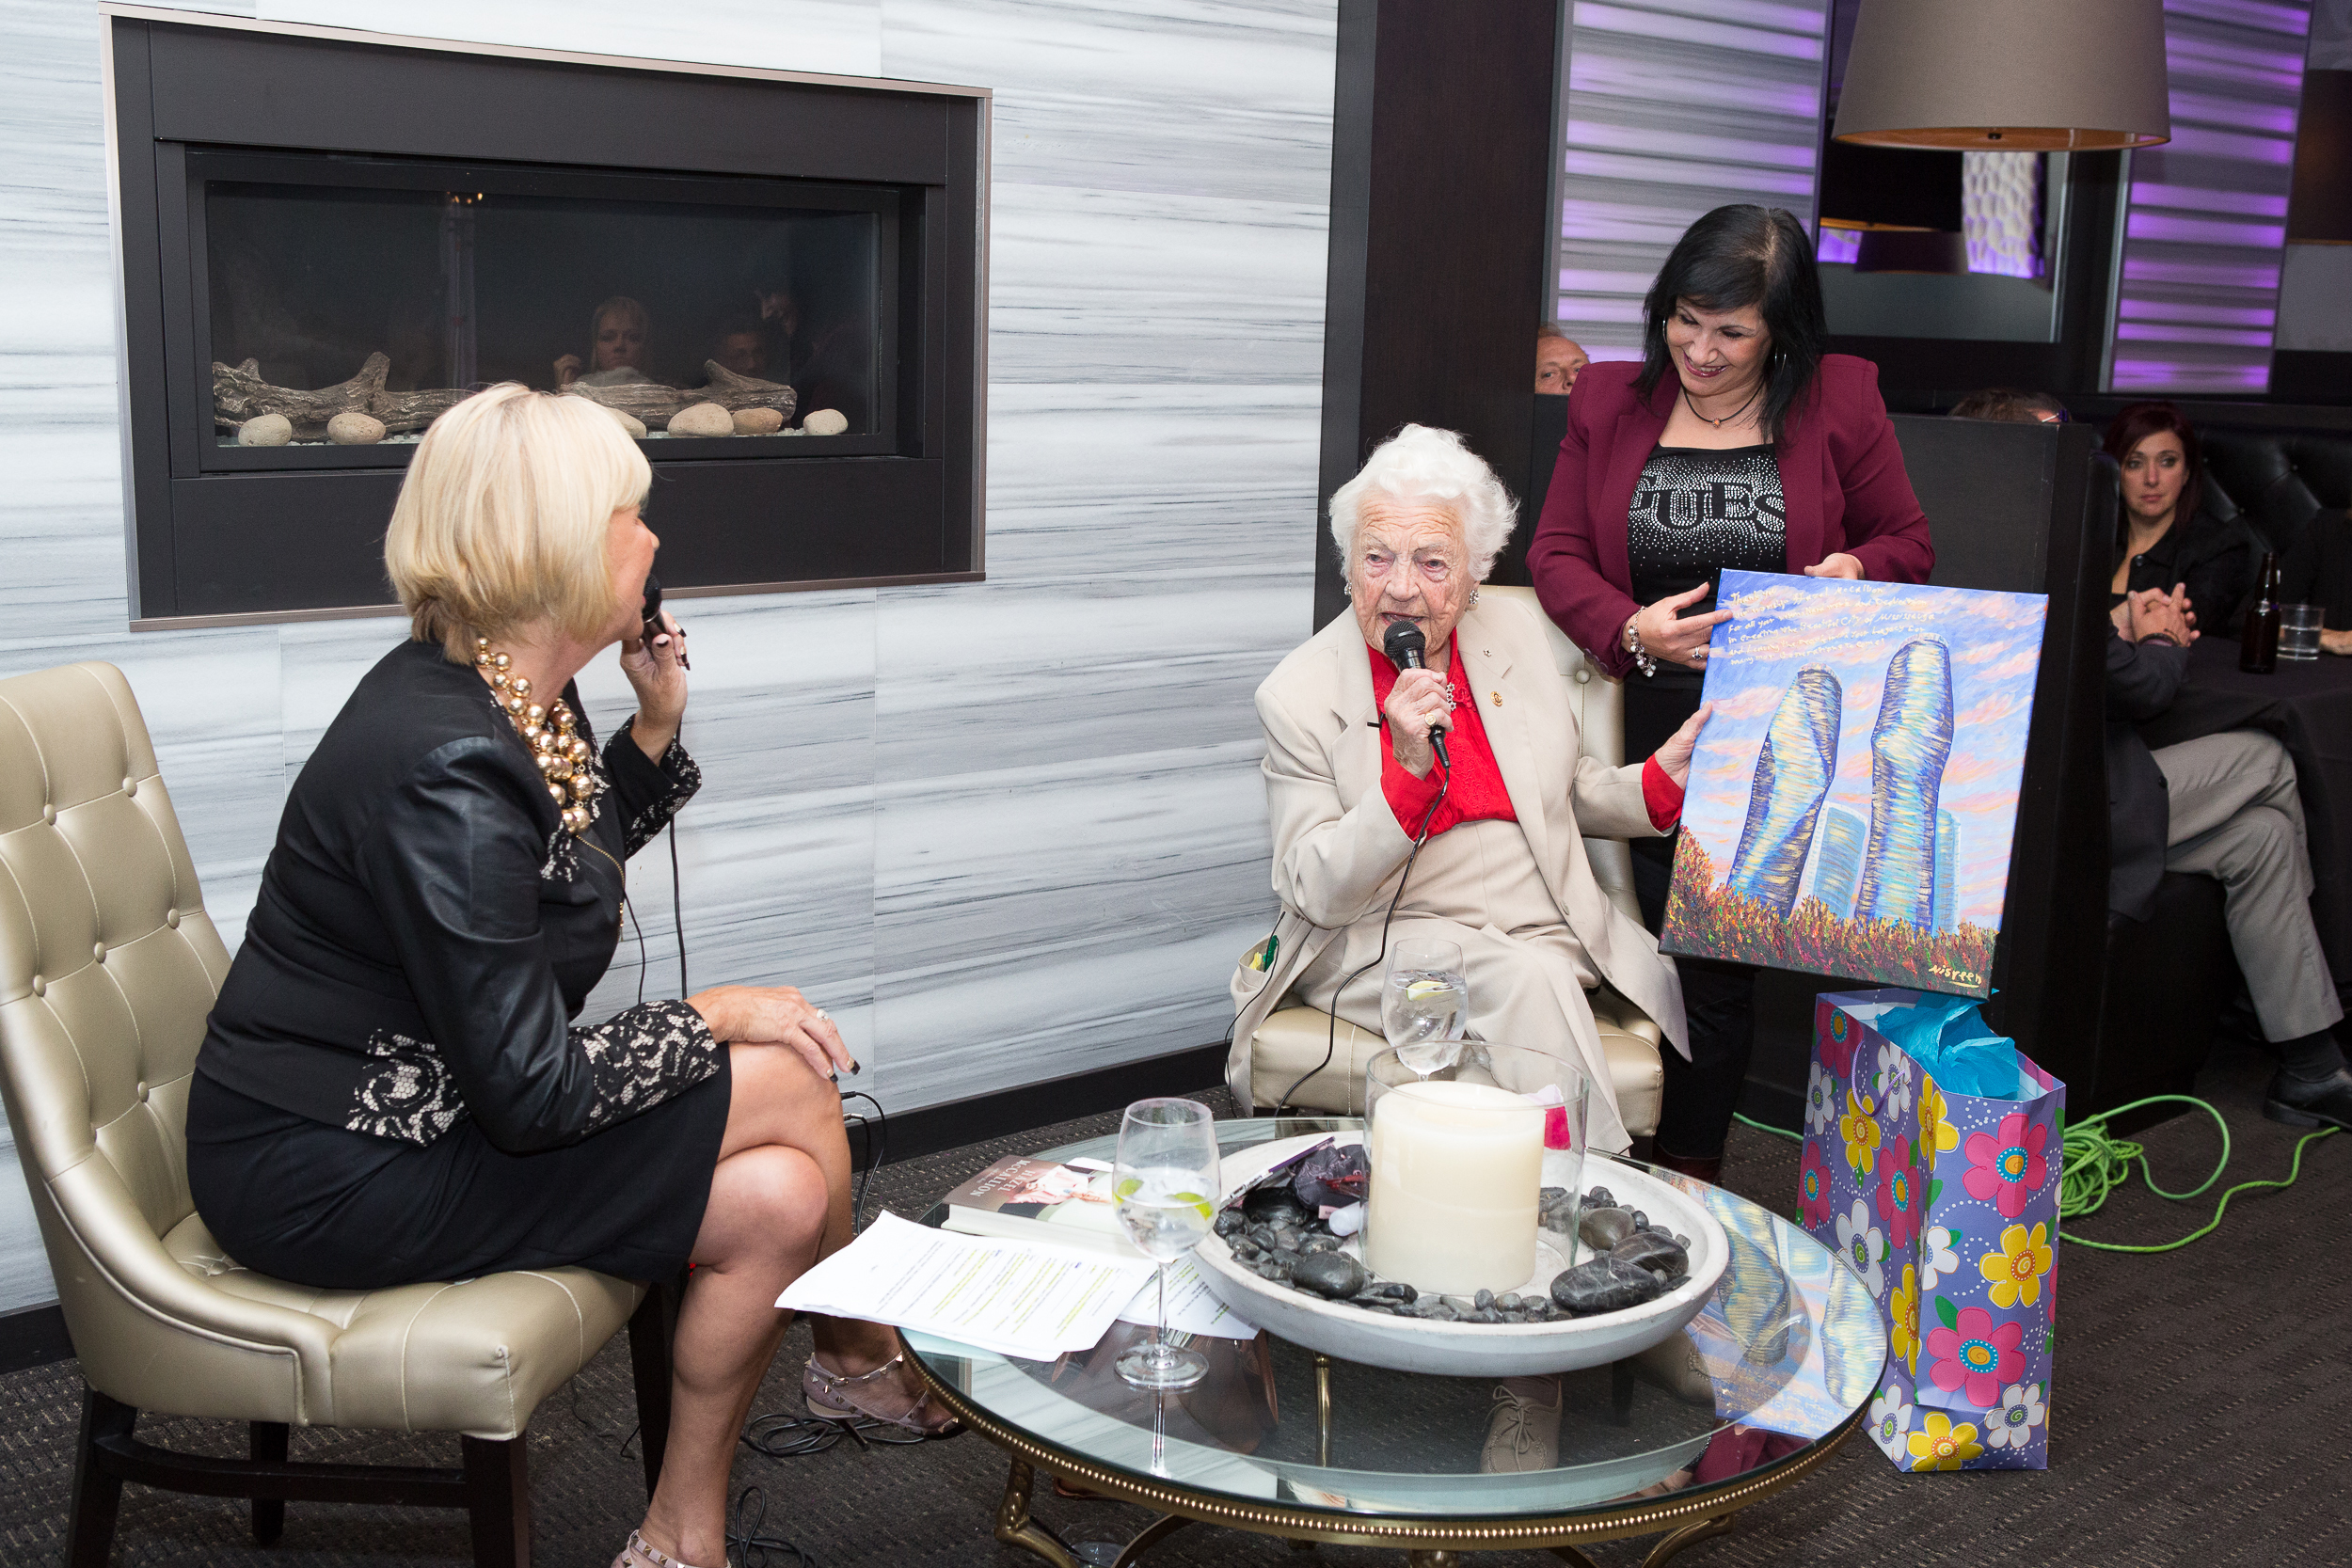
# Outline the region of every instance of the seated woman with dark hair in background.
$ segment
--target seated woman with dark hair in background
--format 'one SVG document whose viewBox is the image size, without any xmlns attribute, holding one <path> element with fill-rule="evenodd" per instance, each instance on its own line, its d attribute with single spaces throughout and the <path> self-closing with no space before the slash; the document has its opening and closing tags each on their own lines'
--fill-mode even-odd
<svg viewBox="0 0 2352 1568">
<path fill-rule="evenodd" d="M 2199 629 L 2212 633 L 2228 629 L 2251 584 L 2255 562 L 2242 530 L 2233 530 L 2203 509 L 2201 450 L 2194 428 L 2177 407 L 2167 402 L 2147 402 L 2126 406 L 2107 428 L 2103 446 L 2122 468 L 2117 557 L 2110 586 L 2112 606 L 2122 606 L 2126 594 L 2153 590 L 2168 594 L 2184 585 Z"/>
<path fill-rule="evenodd" d="M 2325 610 L 2321 643 L 2323 652 L 2352 657 L 2352 512 L 2331 508 L 2315 514 L 2299 540 L 2286 551 L 2281 562 L 2281 603 L 2316 604 Z"/>
</svg>

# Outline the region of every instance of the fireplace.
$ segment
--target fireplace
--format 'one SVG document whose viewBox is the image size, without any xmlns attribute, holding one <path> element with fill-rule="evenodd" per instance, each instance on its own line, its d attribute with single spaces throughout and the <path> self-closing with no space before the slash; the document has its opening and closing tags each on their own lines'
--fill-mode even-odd
<svg viewBox="0 0 2352 1568">
<path fill-rule="evenodd" d="M 657 475 L 646 515 L 665 541 L 659 567 L 668 593 L 739 592 L 973 578 L 980 568 L 981 275 L 987 97 L 980 92 L 526 54 L 115 9 L 108 24 L 123 292 L 135 626 L 373 611 L 388 603 L 380 540 L 408 455 L 434 416 L 479 387 L 508 380 L 601 404 L 644 450 Z"/>
</svg>

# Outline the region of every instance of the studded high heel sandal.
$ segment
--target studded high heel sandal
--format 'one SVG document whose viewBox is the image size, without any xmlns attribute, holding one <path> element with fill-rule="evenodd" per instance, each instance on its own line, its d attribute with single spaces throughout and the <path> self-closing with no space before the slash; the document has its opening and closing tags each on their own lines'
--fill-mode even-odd
<svg viewBox="0 0 2352 1568">
<path fill-rule="evenodd" d="M 804 1368 L 803 1383 L 805 1403 L 812 1417 L 834 1421 L 873 1420 L 927 1438 L 946 1438 L 962 1432 L 961 1423 L 936 1405 L 928 1390 L 907 1402 L 904 1394 L 883 1380 L 904 1362 L 903 1350 L 871 1370 L 853 1376 L 833 1372 L 822 1367 L 812 1354 Z"/>
<path fill-rule="evenodd" d="M 614 1560 L 612 1568 L 695 1568 L 658 1550 L 645 1542 L 638 1531 L 633 1529 L 623 1550 Z M 726 1568 L 733 1568 L 731 1559 Z"/>
</svg>

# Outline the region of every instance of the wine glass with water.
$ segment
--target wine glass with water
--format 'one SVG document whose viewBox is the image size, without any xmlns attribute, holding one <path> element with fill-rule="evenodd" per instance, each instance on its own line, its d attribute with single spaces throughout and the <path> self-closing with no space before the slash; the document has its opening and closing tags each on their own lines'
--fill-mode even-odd
<svg viewBox="0 0 2352 1568">
<path fill-rule="evenodd" d="M 1200 1102 L 1178 1098 L 1155 1098 L 1130 1104 L 1123 1118 L 1115 1164 L 1114 1187 L 1120 1224 L 1131 1242 L 1158 1266 L 1160 1310 L 1152 1341 L 1122 1352 L 1114 1365 L 1124 1382 L 1141 1388 L 1178 1389 L 1193 1386 L 1207 1374 L 1207 1360 L 1196 1350 L 1166 1344 L 1166 1288 L 1168 1268 L 1210 1233 L 1219 1187 L 1218 1152 L 1212 1112 Z"/>
<path fill-rule="evenodd" d="M 1401 941 L 1394 946 L 1384 981 L 1382 998 L 1382 1025 L 1387 1043 L 1398 1051 L 1399 1059 L 1422 1078 L 1448 1065 L 1456 1053 L 1453 1046 L 1463 1037 L 1468 1025 L 1468 991 L 1462 950 L 1457 943 L 1434 938 Z"/>
</svg>

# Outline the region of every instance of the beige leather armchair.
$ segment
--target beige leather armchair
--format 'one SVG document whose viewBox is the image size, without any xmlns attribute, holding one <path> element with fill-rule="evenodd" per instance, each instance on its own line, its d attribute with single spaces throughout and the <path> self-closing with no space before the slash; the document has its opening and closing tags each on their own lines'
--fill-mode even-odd
<svg viewBox="0 0 2352 1568">
<path fill-rule="evenodd" d="M 1251 1089 L 1255 1102 L 1271 1107 L 1332 1049 L 1331 1067 L 1309 1079 L 1290 1098 L 1294 1107 L 1358 1115 L 1365 1063 L 1386 1044 L 1380 1037 L 1340 1021 L 1333 1048 L 1333 1020 L 1322 1010 L 1293 1004 L 1275 1009 L 1261 1024 L 1251 1046 Z M 1637 1139 L 1655 1133 L 1663 1094 L 1658 1025 L 1606 987 L 1590 997 L 1625 1127 Z M 1559 673 L 1567 684 L 1585 753 L 1611 765 L 1623 763 L 1623 701 L 1621 684 L 1597 668 L 1544 614 L 1532 588 L 1483 585 L 1482 594 L 1519 598 L 1544 622 Z M 1629 847 L 1622 840 L 1585 838 L 1585 847 L 1595 877 L 1617 906 L 1639 923 Z"/>
<path fill-rule="evenodd" d="M 576 1373 L 625 1323 L 630 1324 L 649 1489 L 668 1426 L 670 1312 L 665 1292 L 571 1267 L 362 1292 L 302 1289 L 246 1271 L 224 1255 L 193 1208 L 186 1175 L 184 1124 L 192 1068 L 229 957 L 210 920 L 135 700 L 115 667 L 91 662 L 0 681 L 0 1086 L 87 1390 L 73 1495 L 68 1563 L 95 1568 L 106 1561 L 122 1481 L 253 1499 L 254 1532 L 266 1544 L 280 1531 L 285 1500 L 388 1502 L 469 1510 L 476 1562 L 518 1568 L 530 1560 L 525 1432 L 538 1403 Z M 301 1424 L 461 1433 L 462 1468 L 381 1467 L 286 1462 L 289 1428 Z M 133 1427 L 140 1410 L 250 1422 L 251 1462 L 181 1455 L 139 1442 Z"/>
</svg>

